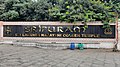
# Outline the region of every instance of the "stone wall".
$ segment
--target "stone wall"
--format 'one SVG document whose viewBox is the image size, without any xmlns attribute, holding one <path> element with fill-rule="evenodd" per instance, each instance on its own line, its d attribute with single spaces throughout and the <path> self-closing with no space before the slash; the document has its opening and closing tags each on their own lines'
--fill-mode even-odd
<svg viewBox="0 0 120 67">
<path fill-rule="evenodd" d="M 97 38 L 98 39 L 94 38 L 43 38 L 33 37 L 35 38 L 31 37 L 33 38 L 29 37 L 3 37 L 3 25 L 47 25 L 45 24 L 50 25 L 72 25 L 74 24 L 69 23 L 65 23 L 55 22 L 4 22 L 0 21 L 0 40 L 2 41 L 6 41 L 3 43 L 7 42 L 10 43 L 8 42 L 12 43 L 10 42 L 21 41 L 30 41 L 42 43 L 54 43 L 52 42 L 57 43 L 63 44 L 68 43 L 66 45 L 70 44 L 72 42 L 77 43 L 75 44 L 80 43 L 84 43 L 86 48 L 113 48 L 115 40 L 117 39 L 113 38 L 115 39 L 111 39 Z M 92 23 L 88 23 L 88 25 L 102 25 L 102 23 L 100 22 L 90 22 Z M 75 25 L 84 25 L 81 23 L 77 23 Z M 111 25 L 115 25 L 115 23 L 111 23 Z"/>
</svg>

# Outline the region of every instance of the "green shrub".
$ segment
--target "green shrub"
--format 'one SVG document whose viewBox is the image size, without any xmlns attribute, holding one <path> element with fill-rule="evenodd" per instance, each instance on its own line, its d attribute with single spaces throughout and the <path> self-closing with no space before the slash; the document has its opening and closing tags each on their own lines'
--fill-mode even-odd
<svg viewBox="0 0 120 67">
<path fill-rule="evenodd" d="M 0 19 L 3 20 L 11 21 L 15 20 L 19 18 L 19 16 L 18 12 L 17 12 L 13 10 L 11 11 L 9 11 L 5 13 L 4 12 L 1 16 L 0 14 Z"/>
<path fill-rule="evenodd" d="M 109 23 L 114 22 L 115 22 L 116 18 L 116 17 L 118 14 L 120 9 L 119 7 L 120 3 L 114 4 L 114 1 L 104 2 L 103 2 L 99 0 L 60 0 L 59 2 L 58 0 L 58 4 L 57 2 L 50 10 L 49 8 L 49 13 L 54 19 L 67 22 L 72 23 L 78 21 L 82 21 L 85 25 L 87 22 L 94 21 L 102 21 L 104 25 L 103 28 L 110 27 L 109 24 Z"/>
<path fill-rule="evenodd" d="M 61 21 L 61 22 L 63 21 L 71 23 L 77 23 L 75 22 L 79 21 L 83 22 L 86 26 L 85 26 L 87 29 L 87 22 L 94 21 L 102 21 L 104 25 L 103 28 L 110 27 L 108 23 L 115 22 L 117 15 L 120 19 L 120 0 L 107 0 L 107 2 L 103 0 L 0 0 L 0 20 L 7 21 L 5 20 L 23 21 Z"/>
</svg>

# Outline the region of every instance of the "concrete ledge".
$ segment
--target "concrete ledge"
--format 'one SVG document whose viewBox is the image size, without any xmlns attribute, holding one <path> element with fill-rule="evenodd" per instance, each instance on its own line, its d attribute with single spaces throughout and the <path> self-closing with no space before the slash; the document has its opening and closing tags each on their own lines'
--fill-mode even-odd
<svg viewBox="0 0 120 67">
<path fill-rule="evenodd" d="M 0 41 L 0 44 L 13 44 L 13 41 Z"/>
<path fill-rule="evenodd" d="M 47 49 L 66 49 L 70 47 L 70 43 L 42 43 L 38 42 L 40 43 L 36 42 L 31 42 L 27 41 L 29 42 L 14 42 L 13 45 L 20 46 L 28 46 L 40 48 Z M 82 43 L 84 44 L 84 48 L 113 48 L 114 47 L 114 43 L 112 42 L 102 42 L 98 43 Z M 79 48 L 77 47 L 78 43 L 75 43 L 75 48 Z"/>
<path fill-rule="evenodd" d="M 36 46 L 36 43 L 32 42 L 27 41 L 29 42 L 19 41 L 17 42 L 13 42 L 13 45 L 20 46 L 33 46 L 31 47 Z"/>
<path fill-rule="evenodd" d="M 63 43 L 59 42 L 61 43 L 54 42 L 50 42 L 44 43 L 46 42 L 32 41 L 28 41 L 24 40 L 26 41 L 22 40 L 17 40 L 19 41 L 0 41 L 0 44 L 12 44 L 16 46 L 26 46 L 35 47 L 47 49 L 66 49 L 70 47 L 70 43 L 72 42 L 67 43 Z M 84 48 L 113 48 L 114 46 L 114 42 L 112 41 L 105 42 L 107 41 L 103 42 L 95 41 L 97 42 L 80 42 L 76 43 L 78 42 L 75 43 L 74 41 L 76 48 L 77 48 L 78 43 L 82 43 L 84 44 Z"/>
<path fill-rule="evenodd" d="M 3 40 L 6 41 L 6 40 L 9 41 L 27 41 L 31 42 L 32 40 L 32 42 L 45 43 L 49 43 L 53 42 L 60 43 L 72 43 L 70 42 L 79 43 L 93 43 L 106 42 L 114 42 L 117 40 L 115 39 L 110 39 L 96 38 L 53 38 L 55 39 L 51 38 L 41 38 L 33 37 L 35 38 L 29 37 L 30 38 L 24 37 L 11 37 L 13 38 L 9 37 L 4 37 Z"/>
<path fill-rule="evenodd" d="M 69 48 L 69 44 L 51 44 L 45 43 L 47 44 L 43 43 L 38 43 L 36 46 L 36 47 L 46 49 L 65 49 Z"/>
</svg>

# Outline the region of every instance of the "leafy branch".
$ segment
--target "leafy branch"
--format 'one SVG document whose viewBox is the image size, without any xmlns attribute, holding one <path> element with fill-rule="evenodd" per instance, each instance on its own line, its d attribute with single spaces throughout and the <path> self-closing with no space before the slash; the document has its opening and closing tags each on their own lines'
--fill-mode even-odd
<svg viewBox="0 0 120 67">
<path fill-rule="evenodd" d="M 114 3 L 114 1 L 105 2 L 98 0 L 62 0 L 58 1 L 58 3 L 54 5 L 50 10 L 49 8 L 49 15 L 53 17 L 54 19 L 67 22 L 70 23 L 75 23 L 77 21 L 82 21 L 85 25 L 86 27 L 87 22 L 94 21 L 102 21 L 103 25 L 104 24 L 103 28 L 107 28 L 110 27 L 109 23 L 114 22 L 115 22 L 116 17 L 120 10 L 120 3 Z"/>
</svg>

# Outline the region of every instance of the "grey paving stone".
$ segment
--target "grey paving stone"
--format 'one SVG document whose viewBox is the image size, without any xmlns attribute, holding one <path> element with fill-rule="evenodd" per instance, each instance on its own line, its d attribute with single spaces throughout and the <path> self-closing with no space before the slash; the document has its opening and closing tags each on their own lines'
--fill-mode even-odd
<svg viewBox="0 0 120 67">
<path fill-rule="evenodd" d="M 116 67 L 120 67 L 120 64 L 117 64 Z"/>
<path fill-rule="evenodd" d="M 105 66 L 101 65 L 93 64 L 92 67 L 103 67 Z"/>
<path fill-rule="evenodd" d="M 59 67 L 66 67 L 68 65 L 63 63 L 59 63 L 54 66 Z"/>
<path fill-rule="evenodd" d="M 54 67 L 50 65 L 48 65 L 50 64 L 46 64 L 42 66 L 39 67 Z"/>
<path fill-rule="evenodd" d="M 91 67 L 91 65 L 81 64 L 77 67 Z"/>
<path fill-rule="evenodd" d="M 53 66 L 58 64 L 60 63 L 54 62 L 51 61 L 51 62 L 46 63 L 52 66 L 53 64 Z"/>
<path fill-rule="evenodd" d="M 104 67 L 115 67 L 115 64 L 105 64 Z"/>
<path fill-rule="evenodd" d="M 104 65 L 105 64 L 104 60 L 100 60 L 96 59 L 93 61 L 92 60 L 92 64 L 99 65 Z"/>
<path fill-rule="evenodd" d="M 8 45 L 0 45 L 0 67 L 120 67 L 120 54 L 119 52 L 115 53 L 116 52 L 109 52 L 112 50 L 106 49 L 85 49 L 81 51 L 82 50 L 58 50 L 44 49 L 40 49 L 32 47 L 24 47 Z M 105 51 L 110 51 L 108 52 Z"/>
</svg>

